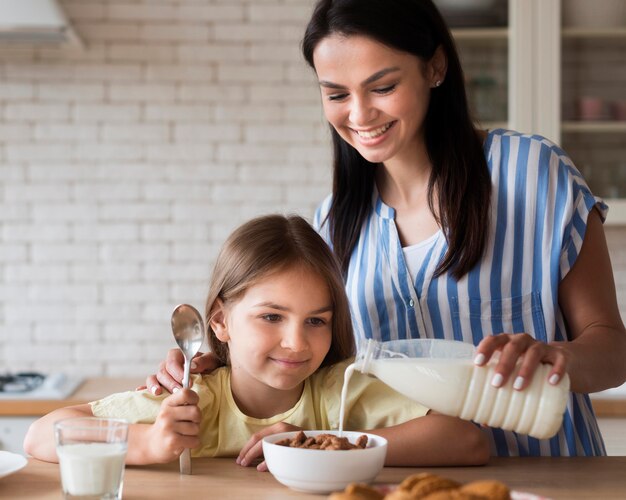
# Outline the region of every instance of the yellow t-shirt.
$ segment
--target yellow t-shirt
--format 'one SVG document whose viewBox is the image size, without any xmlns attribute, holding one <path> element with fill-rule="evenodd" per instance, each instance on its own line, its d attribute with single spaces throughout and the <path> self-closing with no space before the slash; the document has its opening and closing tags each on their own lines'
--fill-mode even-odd
<svg viewBox="0 0 626 500">
<path fill-rule="evenodd" d="M 230 367 L 222 367 L 207 375 L 192 375 L 192 388 L 199 396 L 199 405 L 202 415 L 200 434 L 201 445 L 192 451 L 192 457 L 235 457 L 253 433 L 281 421 L 306 429 L 315 430 L 338 429 L 341 393 L 344 371 L 353 360 L 347 360 L 319 370 L 305 381 L 305 386 L 299 401 L 286 412 L 264 419 L 250 417 L 241 412 L 234 401 L 230 387 Z M 428 409 L 396 392 L 377 379 L 355 372 L 350 381 L 347 395 L 345 429 L 362 431 L 395 425 L 425 415 Z M 161 402 L 169 393 L 156 396 L 145 390 L 113 394 L 101 400 L 90 403 L 94 416 L 126 419 L 131 423 L 154 423 L 159 412 Z"/>
</svg>

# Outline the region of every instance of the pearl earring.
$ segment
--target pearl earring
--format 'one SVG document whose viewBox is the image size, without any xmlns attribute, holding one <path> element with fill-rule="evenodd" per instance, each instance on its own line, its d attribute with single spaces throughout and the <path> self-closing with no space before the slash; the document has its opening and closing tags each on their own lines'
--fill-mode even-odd
<svg viewBox="0 0 626 500">
<path fill-rule="evenodd" d="M 435 83 L 435 87 L 439 87 L 442 83 L 442 81 L 441 80 L 437 80 Z"/>
</svg>

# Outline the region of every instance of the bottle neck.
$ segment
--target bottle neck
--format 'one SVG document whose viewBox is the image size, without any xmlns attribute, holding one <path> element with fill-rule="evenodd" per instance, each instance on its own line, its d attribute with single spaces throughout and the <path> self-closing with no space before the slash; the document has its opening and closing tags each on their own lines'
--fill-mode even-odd
<svg viewBox="0 0 626 500">
<path fill-rule="evenodd" d="M 375 355 L 376 352 L 380 351 L 380 343 L 372 339 L 364 339 L 359 343 L 359 347 L 355 361 L 355 369 L 363 373 L 369 373 L 370 364 Z"/>
</svg>

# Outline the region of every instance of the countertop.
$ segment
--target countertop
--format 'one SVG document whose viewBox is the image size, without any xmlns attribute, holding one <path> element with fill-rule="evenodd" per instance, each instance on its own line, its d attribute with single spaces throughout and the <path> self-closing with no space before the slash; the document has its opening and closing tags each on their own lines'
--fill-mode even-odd
<svg viewBox="0 0 626 500">
<path fill-rule="evenodd" d="M 52 400 L 3 400 L 0 405 L 0 417 L 42 416 L 57 408 L 94 401 L 115 392 L 130 391 L 145 383 L 145 379 L 134 377 L 97 377 L 86 379 L 69 398 Z M 594 397 L 592 401 L 597 417 L 626 417 L 626 399 L 613 397 L 609 398 Z"/>
<path fill-rule="evenodd" d="M 62 400 L 3 400 L 0 404 L 0 416 L 41 416 L 57 408 L 84 403 L 99 399 L 109 394 L 133 389 L 145 383 L 145 379 L 134 377 L 97 377 L 86 379 L 70 397 Z M 593 397 L 592 401 L 597 417 L 626 417 L 626 399 L 613 397 L 609 398 Z"/>
<path fill-rule="evenodd" d="M 27 400 L 23 399 L 9 400 L 2 400 L 0 403 L 0 417 L 5 416 L 41 416 L 46 414 L 55 409 L 72 405 L 81 404 L 103 398 L 107 395 L 118 392 L 133 390 L 137 387 L 145 383 L 145 379 L 133 378 L 98 377 L 86 379 L 70 397 L 64 399 L 48 400 Z"/>
<path fill-rule="evenodd" d="M 387 483 L 398 483 L 408 475 L 418 472 L 431 472 L 464 482 L 480 479 L 496 479 L 504 482 L 513 490 L 532 493 L 556 500 L 597 499 L 605 500 L 626 498 L 626 457 L 561 458 L 529 457 L 523 458 L 493 458 L 487 466 L 479 467 L 432 468 L 383 468 L 376 482 Z M 178 471 L 178 462 L 156 466 L 127 466 L 124 479 L 123 499 L 127 500 L 151 498 L 208 498 L 276 500 L 291 499 L 321 499 L 325 496 L 295 492 L 277 482 L 270 473 L 257 472 L 253 467 L 244 468 L 235 464 L 233 459 L 205 459 L 193 459 L 194 474 L 190 476 L 181 476 Z M 28 465 L 17 473 L 0 479 L 0 498 L 24 499 L 29 498 L 58 500 L 61 496 L 59 470 L 58 465 L 30 459 Z"/>
</svg>

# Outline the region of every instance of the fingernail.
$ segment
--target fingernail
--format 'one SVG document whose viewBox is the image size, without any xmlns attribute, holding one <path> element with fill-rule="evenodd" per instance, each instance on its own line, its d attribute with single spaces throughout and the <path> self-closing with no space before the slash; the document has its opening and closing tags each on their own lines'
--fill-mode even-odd
<svg viewBox="0 0 626 500">
<path fill-rule="evenodd" d="M 150 390 L 153 395 L 157 395 L 157 393 L 158 387 L 156 386 L 152 386 Z"/>
<path fill-rule="evenodd" d="M 190 368 L 192 369 L 196 369 L 197 367 L 197 365 L 195 361 L 191 361 Z"/>
<path fill-rule="evenodd" d="M 560 378 L 558 374 L 552 374 L 549 379 L 549 383 L 553 385 L 555 385 L 559 382 Z"/>
<path fill-rule="evenodd" d="M 503 381 L 503 377 L 500 373 L 496 373 L 492 379 L 491 384 L 494 387 L 498 388 L 502 385 Z"/>
<path fill-rule="evenodd" d="M 513 386 L 514 389 L 516 390 L 520 390 L 522 387 L 524 382 L 524 378 L 520 376 L 518 376 L 515 380 Z"/>
<path fill-rule="evenodd" d="M 485 356 L 483 353 L 478 353 L 474 359 L 474 364 L 479 365 L 483 365 L 485 362 L 486 357 Z"/>
<path fill-rule="evenodd" d="M 178 387 L 174 387 L 172 392 L 174 393 L 172 394 L 175 394 L 181 389 Z"/>
<path fill-rule="evenodd" d="M 240 457 L 237 457 L 236 460 L 236 464 L 240 465 Z"/>
<path fill-rule="evenodd" d="M 246 465 L 247 467 L 247 463 L 245 459 L 243 459 L 240 461 L 240 465 L 245 467 Z"/>
</svg>

